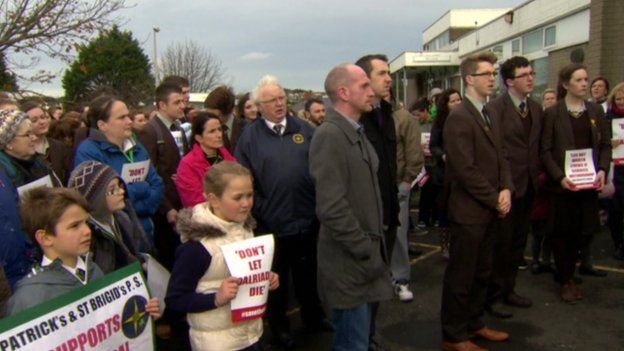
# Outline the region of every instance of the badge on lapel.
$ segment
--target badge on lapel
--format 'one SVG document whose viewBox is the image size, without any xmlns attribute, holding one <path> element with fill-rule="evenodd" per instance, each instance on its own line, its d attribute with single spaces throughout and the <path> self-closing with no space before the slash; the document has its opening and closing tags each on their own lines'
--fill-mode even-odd
<svg viewBox="0 0 624 351">
<path fill-rule="evenodd" d="M 298 133 L 295 133 L 292 138 L 294 143 L 298 144 L 302 144 L 304 141 L 305 140 L 303 135 Z"/>
</svg>

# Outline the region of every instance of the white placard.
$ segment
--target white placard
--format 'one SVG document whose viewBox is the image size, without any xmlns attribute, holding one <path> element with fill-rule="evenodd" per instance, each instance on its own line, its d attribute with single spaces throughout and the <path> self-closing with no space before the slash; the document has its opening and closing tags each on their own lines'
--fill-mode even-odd
<svg viewBox="0 0 624 351">
<path fill-rule="evenodd" d="M 590 189 L 596 187 L 596 172 L 593 161 L 592 148 L 587 149 L 567 150 L 565 157 L 565 173 L 567 178 L 574 184 L 577 189 Z"/>
<path fill-rule="evenodd" d="M 273 259 L 274 249 L 274 240 L 273 235 L 263 235 L 261 236 L 221 246 L 224 257 L 229 270 L 232 276 L 238 279 L 239 285 L 237 295 L 231 302 L 231 316 L 234 323 L 242 321 L 260 318 L 265 315 L 267 299 L 269 291 L 269 278 Z"/>
<path fill-rule="evenodd" d="M 164 267 L 153 257 L 150 254 L 144 253 L 139 254 L 143 257 L 146 264 L 147 276 L 147 284 L 152 296 L 158 298 L 159 302 L 159 308 L 162 315 L 166 306 L 165 299 L 167 289 L 171 275 L 169 271 Z"/>
<path fill-rule="evenodd" d="M 125 183 L 129 184 L 134 183 L 145 181 L 146 178 L 149 171 L 150 161 L 146 160 L 144 161 L 124 164 L 122 168 L 121 177 Z"/>
<path fill-rule="evenodd" d="M 429 157 L 432 156 L 430 149 L 430 145 L 431 133 L 427 132 L 423 132 L 422 134 L 421 132 L 421 144 L 423 151 L 425 157 Z"/>
<path fill-rule="evenodd" d="M 42 186 L 47 187 L 53 187 L 52 179 L 51 179 L 50 175 L 48 175 L 26 184 L 17 188 L 17 189 L 19 196 L 21 196 L 26 192 L 35 188 L 42 187 Z"/>
<path fill-rule="evenodd" d="M 624 140 L 624 118 L 617 118 L 612 120 L 612 139 L 620 140 Z M 624 165 L 624 144 L 621 144 L 616 147 L 612 149 L 612 157 L 614 165 L 619 166 Z"/>
</svg>

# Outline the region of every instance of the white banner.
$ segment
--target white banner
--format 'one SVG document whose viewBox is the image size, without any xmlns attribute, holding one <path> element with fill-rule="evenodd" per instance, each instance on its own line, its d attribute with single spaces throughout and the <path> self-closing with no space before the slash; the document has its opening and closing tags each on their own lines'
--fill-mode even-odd
<svg viewBox="0 0 624 351">
<path fill-rule="evenodd" d="M 146 178 L 149 171 L 150 161 L 146 159 L 145 161 L 123 164 L 121 175 L 121 178 L 128 184 L 145 181 Z"/>
<path fill-rule="evenodd" d="M 619 140 L 624 140 L 624 118 L 617 118 L 612 120 L 612 139 Z M 614 165 L 619 166 L 624 165 L 624 144 L 621 144 L 616 147 L 612 149 L 612 157 Z"/>
<path fill-rule="evenodd" d="M 432 156 L 430 149 L 430 145 L 431 133 L 427 132 L 423 132 L 422 134 L 421 132 L 421 144 L 423 151 L 425 157 L 429 157 Z"/>
<path fill-rule="evenodd" d="M 570 150 L 566 151 L 565 160 L 565 173 L 567 178 L 575 185 L 577 189 L 590 189 L 596 187 L 596 173 L 593 161 L 592 149 L 588 148 L 589 149 L 584 149 Z"/>
<path fill-rule="evenodd" d="M 273 235 L 262 235 L 258 237 L 221 246 L 222 251 L 227 265 L 231 275 L 238 279 L 239 286 L 236 297 L 231 301 L 232 321 L 237 322 L 253 319 L 260 318 L 265 315 L 267 299 L 269 291 L 269 279 L 274 253 L 274 240 Z"/>
<path fill-rule="evenodd" d="M 145 306 L 150 298 L 138 263 L 111 273 L 100 279 L 10 317 L 0 320 L 0 351 L 29 350 L 61 350 L 65 351 L 104 350 L 124 351 L 135 350 L 154 350 L 152 323 L 150 317 L 145 311 Z"/>
<path fill-rule="evenodd" d="M 35 188 L 42 187 L 53 187 L 52 179 L 51 179 L 50 175 L 47 175 L 34 181 L 21 186 L 17 188 L 17 189 L 19 196 L 23 196 L 24 193 Z"/>
</svg>

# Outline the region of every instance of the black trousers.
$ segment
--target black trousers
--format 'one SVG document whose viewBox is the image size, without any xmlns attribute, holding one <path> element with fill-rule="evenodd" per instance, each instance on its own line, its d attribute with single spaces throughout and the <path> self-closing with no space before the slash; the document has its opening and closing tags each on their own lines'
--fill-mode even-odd
<svg viewBox="0 0 624 351">
<path fill-rule="evenodd" d="M 509 294 L 514 292 L 518 270 L 518 264 L 522 261 L 527 241 L 528 234 L 530 230 L 530 216 L 534 197 L 531 189 L 522 197 L 513 199 L 510 213 L 504 218 L 500 220 L 500 229 L 494 240 L 493 259 L 493 268 L 489 287 L 488 288 L 488 301 L 494 301 L 500 298 L 504 298 Z"/>
<path fill-rule="evenodd" d="M 552 250 L 560 281 L 563 284 L 573 279 L 580 248 L 587 245 L 593 235 L 599 228 L 599 210 L 597 193 L 591 189 L 582 191 L 551 194 L 549 205 L 549 226 L 548 233 L 551 237 Z"/>
<path fill-rule="evenodd" d="M 385 255 L 389 266 L 392 258 L 392 253 L 397 234 L 397 229 L 399 228 L 393 226 L 384 231 L 384 235 L 385 245 L 386 250 Z M 380 302 L 371 302 L 371 319 L 369 335 L 369 339 L 375 338 L 376 330 L 376 317 L 378 313 Z"/>
<path fill-rule="evenodd" d="M 286 314 L 288 306 L 291 274 L 295 295 L 301 309 L 302 320 L 305 326 L 313 326 L 321 321 L 325 316 L 323 312 L 317 290 L 317 278 L 316 235 L 308 234 L 275 237 L 275 252 L 272 270 L 280 276 L 280 287 L 269 294 L 267 316 L 270 327 L 274 335 L 284 332 L 289 332 L 290 328 L 289 320 Z"/>
<path fill-rule="evenodd" d="M 450 235 L 449 261 L 444 275 L 441 314 L 442 332 L 444 340 L 452 342 L 462 342 L 468 340 L 469 332 L 480 329 L 485 326 L 482 319 L 492 266 L 492 257 L 493 241 L 499 226 L 499 218 L 493 218 L 489 223 L 469 225 L 451 222 L 449 231 Z"/>
</svg>

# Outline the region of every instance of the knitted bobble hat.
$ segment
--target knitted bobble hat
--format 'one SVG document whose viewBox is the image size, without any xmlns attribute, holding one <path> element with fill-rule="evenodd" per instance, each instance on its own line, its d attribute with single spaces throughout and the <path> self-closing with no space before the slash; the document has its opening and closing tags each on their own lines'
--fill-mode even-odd
<svg viewBox="0 0 624 351">
<path fill-rule="evenodd" d="M 4 150 L 7 144 L 13 140 L 17 134 L 20 126 L 24 121 L 29 119 L 26 114 L 18 110 L 0 110 L 0 150 Z"/>
<path fill-rule="evenodd" d="M 119 176 L 113 169 L 106 165 L 96 161 L 89 160 L 81 163 L 73 170 L 68 181 L 68 188 L 72 188 L 81 193 L 90 204 L 95 204 L 97 199 L 106 192 L 108 184 L 115 178 L 119 178 L 121 180 Z"/>
</svg>

